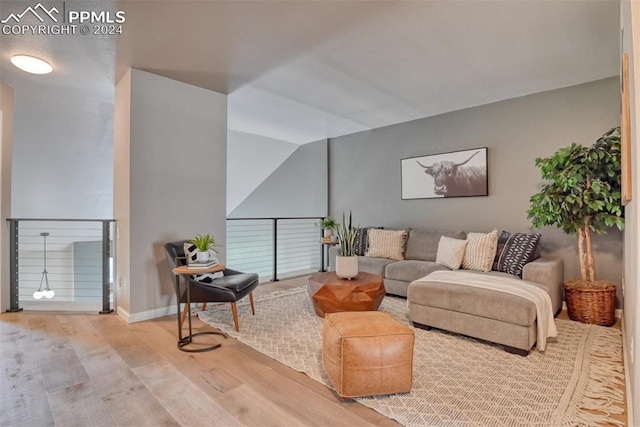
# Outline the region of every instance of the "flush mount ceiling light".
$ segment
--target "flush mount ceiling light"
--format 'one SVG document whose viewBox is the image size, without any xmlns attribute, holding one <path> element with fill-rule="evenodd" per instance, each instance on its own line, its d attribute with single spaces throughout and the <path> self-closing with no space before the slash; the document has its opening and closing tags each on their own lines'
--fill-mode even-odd
<svg viewBox="0 0 640 427">
<path fill-rule="evenodd" d="M 46 74 L 52 72 L 53 68 L 50 64 L 43 60 L 32 56 L 26 55 L 14 55 L 10 60 L 12 64 L 24 71 L 34 74 Z"/>
</svg>

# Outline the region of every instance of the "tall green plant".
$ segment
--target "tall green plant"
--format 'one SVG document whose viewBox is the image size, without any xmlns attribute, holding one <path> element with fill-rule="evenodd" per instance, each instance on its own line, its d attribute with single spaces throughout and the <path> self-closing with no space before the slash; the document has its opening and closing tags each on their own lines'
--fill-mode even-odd
<svg viewBox="0 0 640 427">
<path fill-rule="evenodd" d="M 357 232 L 357 228 L 352 226 L 352 213 L 350 210 L 349 214 L 348 219 L 345 218 L 345 214 L 343 211 L 342 218 L 342 223 L 338 225 L 337 230 L 338 239 L 341 251 L 341 256 L 355 256 L 354 248 Z"/>
<path fill-rule="evenodd" d="M 541 170 L 544 183 L 540 192 L 532 196 L 527 214 L 535 229 L 548 225 L 554 225 L 571 235 L 577 235 L 582 280 L 595 281 L 595 272 L 591 234 L 604 234 L 609 227 L 617 226 L 621 231 L 624 227 L 623 209 L 621 203 L 621 189 L 620 178 L 621 162 L 620 127 L 608 131 L 589 148 L 575 143 L 560 149 L 550 157 L 535 159 L 535 166 Z"/>
</svg>

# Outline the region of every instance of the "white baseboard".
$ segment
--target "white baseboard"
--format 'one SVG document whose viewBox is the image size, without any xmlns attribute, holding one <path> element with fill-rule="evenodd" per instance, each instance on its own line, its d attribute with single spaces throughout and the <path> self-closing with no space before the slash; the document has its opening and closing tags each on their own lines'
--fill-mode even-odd
<svg viewBox="0 0 640 427">
<path fill-rule="evenodd" d="M 174 305 L 170 307 L 164 307 L 146 311 L 137 313 L 130 314 L 125 310 L 120 307 L 117 308 L 117 313 L 125 322 L 130 323 L 134 323 L 153 319 L 170 315 L 175 315 L 177 312 L 177 307 Z"/>
<path fill-rule="evenodd" d="M 623 309 L 616 309 L 615 312 L 615 317 L 621 319 L 623 314 Z M 565 310 L 566 312 L 567 308 L 566 301 L 563 301 L 562 310 Z"/>
</svg>

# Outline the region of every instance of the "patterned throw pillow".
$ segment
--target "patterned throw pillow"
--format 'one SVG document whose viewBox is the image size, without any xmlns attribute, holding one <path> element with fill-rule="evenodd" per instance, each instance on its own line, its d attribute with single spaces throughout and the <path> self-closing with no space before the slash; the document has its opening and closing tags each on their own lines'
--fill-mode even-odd
<svg viewBox="0 0 640 427">
<path fill-rule="evenodd" d="M 492 264 L 494 259 L 497 246 L 497 242 L 498 238 L 497 234 L 497 230 L 494 229 L 491 233 L 467 233 L 467 243 L 464 256 L 462 262 L 462 268 L 470 270 L 474 270 L 486 272 L 491 270 Z"/>
<path fill-rule="evenodd" d="M 364 256 L 367 251 L 368 247 L 368 230 L 373 229 L 380 229 L 383 227 L 363 227 L 357 229 L 356 238 L 354 245 L 354 254 L 360 256 Z"/>
<path fill-rule="evenodd" d="M 371 229 L 368 232 L 368 240 L 369 246 L 365 254 L 366 257 L 374 257 L 391 259 L 396 260 L 404 260 L 404 249 L 407 232 L 404 230 L 393 230 Z"/>
<path fill-rule="evenodd" d="M 467 241 L 465 240 L 451 238 L 443 235 L 440 239 L 437 250 L 436 263 L 440 264 L 452 270 L 456 270 L 460 268 L 465 252 Z"/>
<path fill-rule="evenodd" d="M 205 283 L 212 283 L 214 279 L 219 278 L 224 276 L 223 272 L 219 270 L 219 272 L 212 273 L 196 274 L 190 276 L 194 280 Z"/>
<path fill-rule="evenodd" d="M 537 234 L 511 233 L 503 231 L 498 240 L 497 249 L 492 269 L 512 274 L 522 278 L 523 266 L 536 258 L 537 250 L 541 235 Z"/>
</svg>

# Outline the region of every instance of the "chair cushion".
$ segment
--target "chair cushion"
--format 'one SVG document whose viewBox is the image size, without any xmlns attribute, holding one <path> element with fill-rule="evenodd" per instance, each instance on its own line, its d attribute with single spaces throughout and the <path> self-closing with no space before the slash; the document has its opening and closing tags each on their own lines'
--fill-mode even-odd
<svg viewBox="0 0 640 427">
<path fill-rule="evenodd" d="M 231 270 L 224 270 L 225 276 L 214 280 L 210 283 L 206 283 L 190 280 L 191 289 L 190 290 L 192 302 L 234 302 L 239 300 L 254 290 L 259 285 L 258 275 L 254 273 L 244 273 L 236 274 Z M 186 302 L 186 286 L 182 293 L 181 302 Z"/>
<path fill-rule="evenodd" d="M 219 278 L 215 279 L 214 284 L 220 286 L 227 288 L 238 294 L 242 293 L 248 288 L 255 284 L 257 287 L 258 279 L 258 274 L 254 273 L 240 273 L 242 274 L 229 275 Z"/>
</svg>

